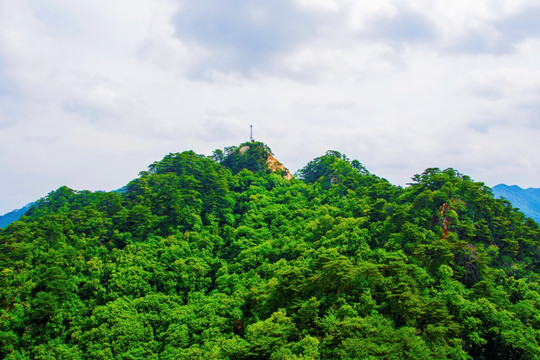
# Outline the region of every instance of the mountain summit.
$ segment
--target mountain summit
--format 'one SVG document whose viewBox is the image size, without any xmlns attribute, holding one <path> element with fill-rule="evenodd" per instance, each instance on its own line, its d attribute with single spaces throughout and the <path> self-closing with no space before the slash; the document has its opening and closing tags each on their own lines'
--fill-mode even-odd
<svg viewBox="0 0 540 360">
<path fill-rule="evenodd" d="M 229 169 L 235 174 L 244 169 L 254 172 L 280 173 L 285 179 L 289 180 L 294 177 L 287 168 L 273 156 L 271 149 L 265 143 L 253 141 L 243 143 L 238 146 L 227 147 L 222 150 L 218 150 L 214 151 L 213 158 L 218 162 Z"/>
</svg>

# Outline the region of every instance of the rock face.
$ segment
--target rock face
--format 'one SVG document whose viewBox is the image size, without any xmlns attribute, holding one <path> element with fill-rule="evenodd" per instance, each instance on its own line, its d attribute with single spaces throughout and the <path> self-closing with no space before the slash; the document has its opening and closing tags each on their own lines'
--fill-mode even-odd
<svg viewBox="0 0 540 360">
<path fill-rule="evenodd" d="M 274 172 L 281 172 L 281 173 L 285 179 L 290 180 L 294 177 L 286 167 L 281 163 L 273 156 L 270 154 L 268 154 L 267 161 L 267 165 L 270 170 Z"/>
<path fill-rule="evenodd" d="M 246 145 L 242 146 L 239 150 L 240 155 L 244 155 L 245 152 L 250 148 L 249 145 Z"/>
</svg>

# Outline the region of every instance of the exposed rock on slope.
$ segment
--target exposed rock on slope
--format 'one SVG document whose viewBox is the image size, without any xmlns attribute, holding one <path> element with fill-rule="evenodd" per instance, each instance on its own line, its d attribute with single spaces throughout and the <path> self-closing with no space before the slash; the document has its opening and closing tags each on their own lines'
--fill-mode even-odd
<svg viewBox="0 0 540 360">
<path fill-rule="evenodd" d="M 281 174 L 285 179 L 289 180 L 293 178 L 293 176 L 287 168 L 273 156 L 271 149 L 265 144 L 261 142 L 248 142 L 235 146 L 226 148 L 222 151 L 217 149 L 214 153 L 214 159 L 235 173 L 245 169 L 255 172 L 273 172 Z"/>
<path fill-rule="evenodd" d="M 272 171 L 275 172 L 279 172 L 282 174 L 285 179 L 290 180 L 294 177 L 286 167 L 281 163 L 273 156 L 270 154 L 268 154 L 267 163 L 268 168 Z"/>
</svg>

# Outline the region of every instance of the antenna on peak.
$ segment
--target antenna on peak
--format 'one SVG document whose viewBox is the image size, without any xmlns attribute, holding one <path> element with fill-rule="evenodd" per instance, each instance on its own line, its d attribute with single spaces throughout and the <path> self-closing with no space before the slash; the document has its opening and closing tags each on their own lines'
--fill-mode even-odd
<svg viewBox="0 0 540 360">
<path fill-rule="evenodd" d="M 250 124 L 250 141 L 253 142 L 254 142 L 253 135 L 253 126 L 254 125 Z"/>
</svg>

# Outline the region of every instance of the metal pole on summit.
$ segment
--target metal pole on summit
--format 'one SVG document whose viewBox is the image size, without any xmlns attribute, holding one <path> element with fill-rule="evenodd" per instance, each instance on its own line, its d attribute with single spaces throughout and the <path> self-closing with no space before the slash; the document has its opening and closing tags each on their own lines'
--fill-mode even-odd
<svg viewBox="0 0 540 360">
<path fill-rule="evenodd" d="M 253 135 L 253 130 L 252 132 L 253 128 L 253 126 L 251 123 L 250 128 L 250 141 L 253 142 L 254 142 Z"/>
</svg>

